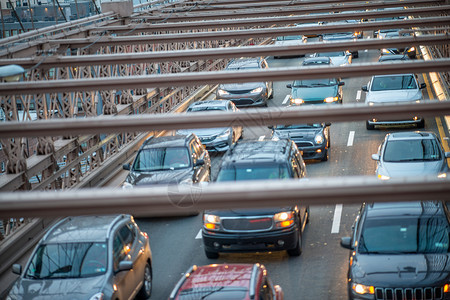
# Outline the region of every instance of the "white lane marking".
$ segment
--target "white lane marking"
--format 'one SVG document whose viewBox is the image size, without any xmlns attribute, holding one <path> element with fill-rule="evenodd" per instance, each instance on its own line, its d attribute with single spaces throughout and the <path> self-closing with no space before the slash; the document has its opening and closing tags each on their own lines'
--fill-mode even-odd
<svg viewBox="0 0 450 300">
<path fill-rule="evenodd" d="M 348 146 L 353 146 L 354 137 L 355 133 L 355 131 L 350 131 L 349 134 L 347 145 Z"/>
<path fill-rule="evenodd" d="M 286 95 L 282 103 L 284 106 L 286 104 L 290 97 L 290 95 Z"/>
<path fill-rule="evenodd" d="M 333 220 L 332 229 L 331 228 L 331 233 L 339 233 L 340 224 L 342 212 L 342 209 L 343 205 L 341 204 L 336 204 Z"/>
<path fill-rule="evenodd" d="M 357 93 L 356 97 L 356 101 L 359 101 L 361 98 L 361 90 L 358 90 Z"/>
<path fill-rule="evenodd" d="M 265 137 L 265 135 L 263 135 L 259 137 L 258 140 L 259 141 L 263 141 Z"/>
<path fill-rule="evenodd" d="M 202 239 L 202 231 L 201 228 L 195 238 L 196 239 Z"/>
</svg>

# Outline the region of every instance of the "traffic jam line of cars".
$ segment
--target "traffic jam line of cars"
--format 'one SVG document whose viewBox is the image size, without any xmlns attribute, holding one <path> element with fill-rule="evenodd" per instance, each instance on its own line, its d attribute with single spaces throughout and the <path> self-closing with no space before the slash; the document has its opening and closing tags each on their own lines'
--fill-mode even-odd
<svg viewBox="0 0 450 300">
<path fill-rule="evenodd" d="M 152 254 L 147 233 L 141 231 L 131 215 L 123 215 L 67 217 L 51 227 L 38 243 L 26 265 L 13 265 L 13 273 L 20 275 L 8 295 L 7 300 L 37 298 L 46 300 L 62 294 L 64 298 L 90 300 L 147 298 L 151 296 L 153 283 Z M 352 236 L 341 238 L 341 246 L 349 250 L 348 287 L 348 299 L 450 299 L 450 281 L 448 275 L 448 263 L 450 248 L 450 210 L 444 203 L 429 201 L 402 203 L 363 203 L 352 227 Z M 123 184 L 123 189 L 158 184 L 201 184 L 211 181 L 211 160 L 209 151 L 224 153 L 215 182 L 296 179 L 300 181 L 308 176 L 304 159 L 328 161 L 331 144 L 330 123 L 308 124 L 277 124 L 270 126 L 271 134 L 269 140 L 262 136 L 256 140 L 242 140 L 244 129 L 239 126 L 204 129 L 181 129 L 174 136 L 151 137 L 142 144 L 132 163 L 123 166 L 129 173 Z M 272 208 L 209 210 L 202 212 L 201 236 L 205 255 L 209 259 L 217 259 L 221 253 L 272 251 L 285 251 L 292 257 L 301 255 L 303 247 L 303 234 L 310 217 L 309 207 L 301 204 L 280 207 L 275 204 Z M 169 299 L 284 299 L 282 287 L 273 284 L 264 265 L 258 263 L 250 264 L 225 263 L 200 266 L 194 265 L 186 271 L 170 293 Z M 387 134 L 372 159 L 377 163 L 376 176 L 383 180 L 406 175 L 432 175 L 444 178 L 448 172 L 447 158 L 450 158 L 450 152 L 445 152 L 439 139 L 434 133 L 426 131 L 404 131 Z M 192 103 L 185 113 L 236 111 L 241 107 L 266 106 L 273 95 L 273 82 L 253 82 L 236 84 L 220 84 L 216 92 L 216 99 Z M 367 85 L 362 87 L 367 105 L 377 105 L 388 102 L 423 101 L 421 89 L 425 88 L 415 74 L 374 75 Z M 343 101 L 342 87 L 346 84 L 339 78 L 296 80 L 286 86 L 292 90 L 282 103 L 289 106 L 308 105 L 340 105 Z M 331 53 L 316 53 L 304 59 L 301 66 L 340 65 L 350 64 L 358 56 L 348 51 L 339 51 Z M 424 128 L 424 120 L 418 115 L 406 120 L 367 120 L 366 129 L 371 130 L 379 126 L 408 125 Z M 268 62 L 263 58 L 249 59 L 235 59 L 227 65 L 226 70 L 268 69 Z M 406 50 L 381 52 L 380 63 L 411 58 L 410 51 Z M 355 32 L 324 36 L 324 40 L 361 38 Z M 340 219 L 337 204 L 331 233 L 340 232 L 335 221 Z M 350 131 L 347 146 L 353 146 L 355 131 Z M 296 44 L 307 40 L 289 37 L 277 41 L 291 40 Z M 383 32 L 379 31 L 377 37 L 382 38 Z"/>
</svg>

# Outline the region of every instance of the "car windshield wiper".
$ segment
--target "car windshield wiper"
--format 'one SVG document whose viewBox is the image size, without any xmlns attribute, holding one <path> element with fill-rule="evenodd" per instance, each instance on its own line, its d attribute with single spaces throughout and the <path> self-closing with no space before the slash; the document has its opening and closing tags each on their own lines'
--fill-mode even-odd
<svg viewBox="0 0 450 300">
<path fill-rule="evenodd" d="M 422 158 L 412 158 L 410 159 L 402 159 L 397 161 L 400 162 L 405 162 L 420 161 L 426 161 L 426 159 Z"/>
<path fill-rule="evenodd" d="M 67 273 L 71 271 L 72 269 L 72 265 L 67 265 L 62 267 L 61 267 L 49 273 L 47 276 L 41 277 L 41 279 L 52 278 L 54 274 L 63 273 Z"/>
<path fill-rule="evenodd" d="M 203 299 L 201 300 L 205 299 L 212 294 L 213 294 L 223 289 L 225 287 L 223 286 L 222 286 L 218 288 L 209 292 L 201 297 L 200 299 Z"/>
<path fill-rule="evenodd" d="M 323 83 L 314 83 L 311 85 L 316 86 L 329 86 L 332 84 L 327 83 L 329 84 Z"/>
<path fill-rule="evenodd" d="M 298 88 L 301 87 L 311 87 L 311 85 L 306 85 L 303 84 L 299 85 L 294 85 L 292 86 Z"/>
</svg>

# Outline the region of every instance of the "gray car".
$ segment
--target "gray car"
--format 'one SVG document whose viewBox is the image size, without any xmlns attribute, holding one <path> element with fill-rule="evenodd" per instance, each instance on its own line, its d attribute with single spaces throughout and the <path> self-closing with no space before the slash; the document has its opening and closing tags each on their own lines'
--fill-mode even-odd
<svg viewBox="0 0 450 300">
<path fill-rule="evenodd" d="M 146 299 L 151 296 L 152 288 L 152 255 L 147 234 L 139 229 L 132 216 L 124 215 L 88 216 L 68 217 L 60 221 L 51 228 L 38 243 L 29 261 L 23 270 L 19 264 L 13 265 L 13 272 L 20 275 L 6 298 L 7 300 L 22 299 L 47 299 L 52 300 L 63 299 L 98 300 L 111 299 L 118 300 L 139 298 Z"/>
<path fill-rule="evenodd" d="M 242 136 L 243 130 L 242 126 L 228 126 L 230 127 L 210 128 L 188 129 L 182 129 L 177 131 L 177 134 L 186 135 L 193 133 L 197 136 L 208 151 L 224 151 L 228 150 L 230 146 L 237 142 Z M 235 112 L 239 110 L 231 100 L 208 100 L 196 102 L 190 105 L 187 110 L 188 113 L 203 112 Z"/>
<path fill-rule="evenodd" d="M 387 134 L 381 145 L 379 146 L 378 153 L 371 156 L 377 163 L 376 175 L 381 179 L 386 180 L 392 177 L 407 176 L 435 175 L 439 177 L 445 177 L 448 170 L 447 158 L 450 158 L 450 152 L 444 152 L 440 141 L 434 133 L 423 131 L 415 131 L 411 132 L 400 132 Z"/>
<path fill-rule="evenodd" d="M 422 89 L 426 87 L 425 83 L 420 84 L 417 79 L 415 74 L 394 74 L 392 75 L 381 75 L 373 76 L 367 85 L 363 86 L 362 90 L 366 92 L 365 102 L 370 106 L 384 104 L 393 104 L 397 103 L 402 104 L 419 102 L 423 100 Z M 419 128 L 424 128 L 424 119 L 419 116 L 411 116 L 411 118 L 399 120 L 379 120 L 374 118 L 367 121 L 365 127 L 369 130 L 375 129 L 375 125 L 391 126 L 392 125 L 415 125 Z"/>
</svg>

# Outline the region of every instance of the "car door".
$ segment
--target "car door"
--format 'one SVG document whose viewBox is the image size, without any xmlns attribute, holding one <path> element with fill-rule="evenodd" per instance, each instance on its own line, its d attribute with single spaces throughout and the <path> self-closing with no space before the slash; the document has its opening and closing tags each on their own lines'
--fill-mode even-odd
<svg viewBox="0 0 450 300">
<path fill-rule="evenodd" d="M 125 261 L 129 260 L 127 246 L 121 238 L 120 229 L 114 232 L 112 243 L 112 247 L 113 269 L 114 275 L 113 282 L 117 288 L 117 298 L 124 299 L 130 299 L 135 289 L 135 285 L 134 270 L 129 270 L 119 271 L 119 264 L 121 261 Z"/>
<path fill-rule="evenodd" d="M 238 139 L 242 136 L 242 132 L 243 130 L 242 126 L 233 126 L 233 130 L 235 133 L 235 141 L 233 141 L 233 143 L 237 142 Z M 230 101 L 228 104 L 228 106 L 227 110 L 229 111 L 236 112 L 240 110 L 235 106 L 235 104 L 234 103 Z"/>
<path fill-rule="evenodd" d="M 210 163 L 209 155 L 207 151 L 200 142 L 197 137 L 190 141 L 189 147 L 192 157 L 194 174 L 193 175 L 193 182 L 196 183 L 204 181 L 209 181 Z M 205 164 L 196 166 L 196 163 L 202 159 Z"/>
<path fill-rule="evenodd" d="M 269 98 L 272 94 L 273 96 L 273 83 L 271 80 L 270 82 L 266 82 L 267 90 L 267 94 Z M 267 63 L 267 61 L 263 60 L 261 64 L 263 70 L 264 69 L 269 69 L 269 67 Z"/>
</svg>

